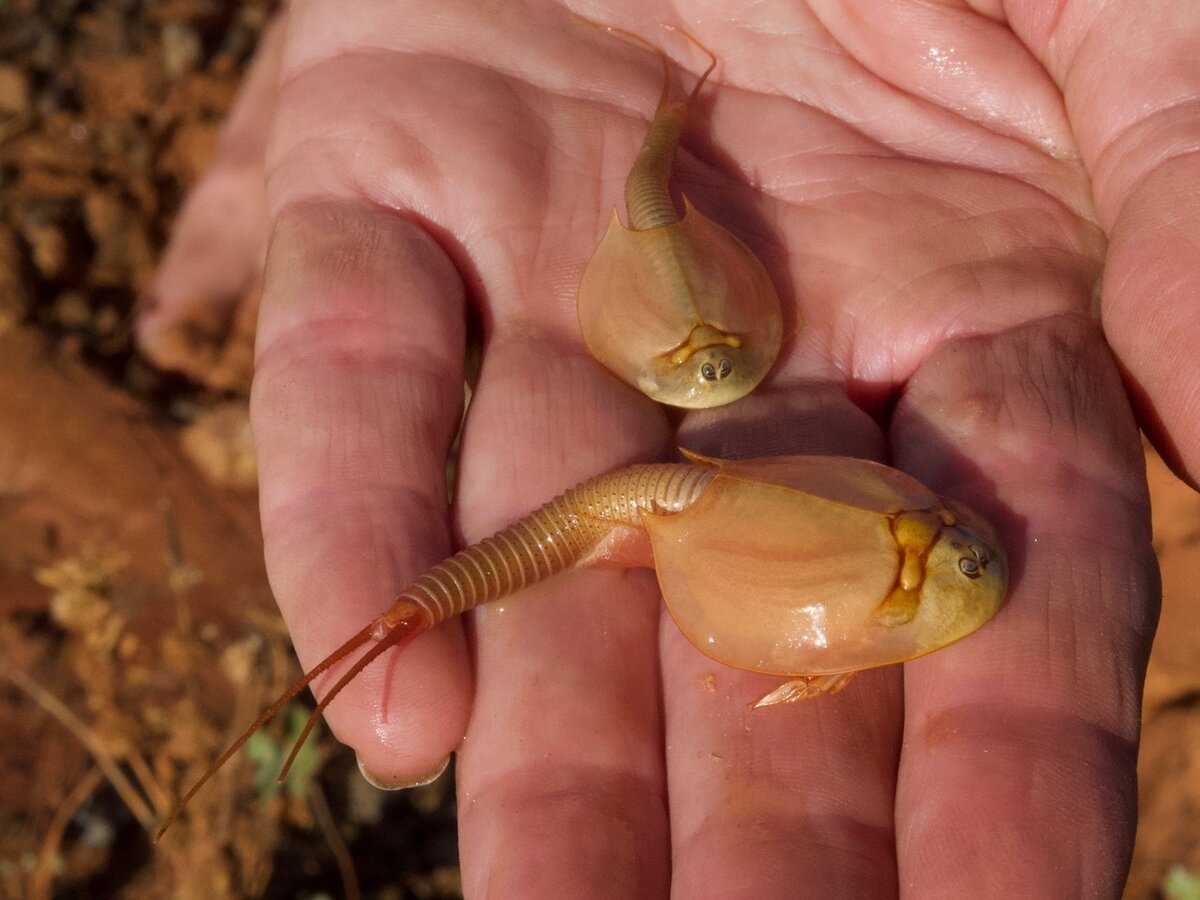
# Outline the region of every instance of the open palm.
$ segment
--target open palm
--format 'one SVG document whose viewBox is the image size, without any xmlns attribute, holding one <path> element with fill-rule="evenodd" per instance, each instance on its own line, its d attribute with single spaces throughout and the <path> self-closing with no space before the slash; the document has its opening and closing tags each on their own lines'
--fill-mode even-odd
<svg viewBox="0 0 1200 900">
<path fill-rule="evenodd" d="M 1154 623 L 1157 588 L 1136 424 L 1092 306 L 1111 231 L 1139 163 L 1129 150 L 1092 188 L 1088 168 L 1130 120 L 1101 89 L 1103 52 L 1087 4 L 1063 5 L 1055 22 L 928 3 L 726 4 L 716 1 L 581 8 L 579 12 L 661 42 L 676 62 L 676 92 L 690 87 L 705 58 L 661 23 L 688 26 L 722 61 L 692 114 L 674 181 L 698 208 L 745 240 L 767 264 L 786 308 L 782 360 L 755 395 L 724 409 L 675 415 L 622 385 L 585 354 L 574 313 L 574 287 L 611 214 L 659 90 L 659 64 L 647 50 L 579 22 L 557 3 L 312 3 L 292 9 L 247 102 L 275 108 L 265 160 L 271 226 L 253 402 L 269 573 L 304 664 L 311 665 L 387 606 L 398 588 L 458 544 L 488 535 L 579 480 L 626 463 L 670 458 L 676 445 L 719 456 L 815 452 L 884 458 L 997 521 L 1013 562 L 1013 594 L 995 622 L 968 641 L 908 665 L 865 674 L 839 696 L 751 712 L 746 706 L 779 681 L 718 666 L 687 644 L 662 611 L 650 572 L 576 572 L 473 615 L 468 632 L 452 622 L 367 670 L 328 711 L 331 725 L 378 781 L 419 781 L 459 747 L 460 832 L 468 897 L 1117 896 L 1131 847 L 1140 678 Z M 467 310 L 483 324 L 483 362 L 463 433 L 453 510 L 446 503 L 444 463 L 460 417 Z M 1139 245 L 1124 242 L 1114 318 L 1130 320 Z M 1126 326 L 1127 371 L 1144 364 L 1149 392 L 1160 369 Z M 169 303 L 143 329 L 148 350 L 172 322 Z M 1062 88 L 1068 66 L 1091 74 L 1068 106 Z M 1177 391 L 1155 421 L 1167 431 L 1184 420 Z M 252 146 L 266 120 L 237 126 Z M 259 251 L 245 240 L 229 249 L 243 262 Z"/>
</svg>

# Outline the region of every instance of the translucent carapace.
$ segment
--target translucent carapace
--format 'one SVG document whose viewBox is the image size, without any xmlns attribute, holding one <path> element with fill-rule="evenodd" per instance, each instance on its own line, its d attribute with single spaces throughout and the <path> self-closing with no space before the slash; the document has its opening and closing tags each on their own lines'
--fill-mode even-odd
<svg viewBox="0 0 1200 900">
<path fill-rule="evenodd" d="M 669 64 L 662 51 L 639 36 L 616 29 L 608 29 L 651 47 L 664 63 L 664 85 L 656 113 L 627 180 L 625 194 L 629 225 L 622 224 L 615 210 L 607 230 L 586 268 L 578 292 L 578 315 L 583 336 L 591 354 L 617 376 L 658 402 L 687 409 L 725 405 L 746 395 L 762 381 L 777 359 L 782 339 L 781 305 L 765 266 L 743 242 L 682 199 L 683 213 L 679 213 L 669 191 L 669 177 L 689 106 L 715 64 L 715 57 L 690 36 L 713 59 L 686 101 L 669 102 Z"/>
</svg>

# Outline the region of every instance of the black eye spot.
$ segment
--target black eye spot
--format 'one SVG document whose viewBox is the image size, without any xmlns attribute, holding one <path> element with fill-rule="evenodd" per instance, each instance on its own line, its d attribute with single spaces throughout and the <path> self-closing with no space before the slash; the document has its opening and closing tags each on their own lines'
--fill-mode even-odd
<svg viewBox="0 0 1200 900">
<path fill-rule="evenodd" d="M 732 363 L 727 359 L 723 359 L 719 361 L 718 374 L 721 379 L 728 377 L 732 370 Z"/>
<path fill-rule="evenodd" d="M 717 379 L 717 372 L 715 367 L 710 363 L 704 363 L 701 368 L 701 374 L 704 379 L 711 381 Z"/>
<path fill-rule="evenodd" d="M 974 557 L 966 556 L 959 559 L 959 568 L 963 575 L 972 579 L 978 579 L 982 573 L 979 563 Z"/>
</svg>

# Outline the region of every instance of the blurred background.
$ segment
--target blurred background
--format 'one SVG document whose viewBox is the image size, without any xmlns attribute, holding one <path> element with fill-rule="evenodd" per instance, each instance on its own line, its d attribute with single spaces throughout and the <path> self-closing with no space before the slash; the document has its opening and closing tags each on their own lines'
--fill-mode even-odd
<svg viewBox="0 0 1200 900">
<path fill-rule="evenodd" d="M 148 839 L 154 821 L 261 707 L 299 674 L 263 572 L 247 411 L 254 297 L 228 297 L 228 315 L 196 312 L 159 356 L 187 373 L 161 371 L 134 349 L 133 328 L 176 213 L 215 150 L 219 129 L 271 10 L 267 2 L 0 0 L 0 897 L 156 898 L 292 897 L 459 898 L 452 775 L 416 791 L 385 794 L 362 781 L 352 756 L 325 735 L 310 743 L 293 778 L 279 791 L 272 777 L 308 709 L 285 714 L 222 772 L 157 848 Z"/>
<path fill-rule="evenodd" d="M 299 674 L 263 572 L 247 411 L 255 301 L 253 284 L 216 313 L 199 307 L 153 364 L 134 348 L 134 324 L 182 201 L 214 153 L 223 120 L 272 10 L 267 1 L 0 0 L 0 898 L 286 897 L 459 898 L 452 772 L 425 788 L 392 794 L 366 786 L 349 755 L 323 734 L 309 744 L 287 786 L 277 788 L 272 777 L 308 709 L 299 703 L 250 744 L 198 797 L 170 837 L 155 848 L 150 841 L 153 822 L 268 700 Z M 1148 680 L 1140 765 L 1141 821 L 1127 898 L 1200 899 L 1200 499 L 1148 454 L 1157 548 L 1165 576 L 1163 617 Z"/>
</svg>

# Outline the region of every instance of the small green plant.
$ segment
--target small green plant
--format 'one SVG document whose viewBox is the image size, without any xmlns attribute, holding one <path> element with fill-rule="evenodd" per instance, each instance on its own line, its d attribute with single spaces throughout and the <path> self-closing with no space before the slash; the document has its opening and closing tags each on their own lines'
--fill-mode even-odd
<svg viewBox="0 0 1200 900">
<path fill-rule="evenodd" d="M 300 704 L 292 703 L 284 708 L 282 715 L 285 725 L 283 735 L 277 741 L 266 729 L 258 730 L 246 743 L 245 752 L 255 766 L 254 785 L 261 798 L 266 799 L 275 794 L 280 788 L 277 777 L 291 748 L 300 735 L 309 717 L 308 711 Z M 302 798 L 308 796 L 310 787 L 323 762 L 318 748 L 319 744 L 315 731 L 299 750 L 283 786 L 290 798 Z"/>
<path fill-rule="evenodd" d="M 1176 865 L 1169 870 L 1162 884 L 1161 892 L 1165 900 L 1200 900 L 1200 875 L 1190 872 L 1181 865 Z"/>
</svg>

